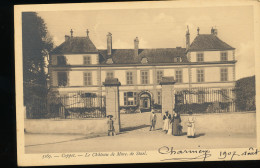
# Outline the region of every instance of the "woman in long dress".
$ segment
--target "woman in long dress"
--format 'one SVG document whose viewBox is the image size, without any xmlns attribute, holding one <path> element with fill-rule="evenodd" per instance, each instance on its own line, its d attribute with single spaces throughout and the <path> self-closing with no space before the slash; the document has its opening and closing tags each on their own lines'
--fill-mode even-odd
<svg viewBox="0 0 260 168">
<path fill-rule="evenodd" d="M 171 116 L 172 115 L 168 114 L 168 111 L 166 111 L 164 116 L 163 117 L 164 123 L 163 130 L 167 135 L 167 133 L 169 129 L 170 122 Z"/>
<path fill-rule="evenodd" d="M 172 128 L 173 122 L 173 118 L 172 116 L 169 120 L 169 128 L 167 134 L 168 135 L 172 135 Z"/>
<path fill-rule="evenodd" d="M 181 126 L 180 124 L 181 122 L 180 114 L 179 113 L 175 113 L 173 117 L 173 127 L 172 125 L 173 129 L 172 128 L 173 132 L 174 137 L 175 136 L 179 136 L 181 133 L 181 128 L 180 130 Z"/>
<path fill-rule="evenodd" d="M 188 118 L 187 127 L 188 125 L 187 136 L 189 138 L 194 138 L 195 136 L 195 119 L 193 115 L 192 116 L 192 112 L 187 113 L 189 114 Z"/>
</svg>

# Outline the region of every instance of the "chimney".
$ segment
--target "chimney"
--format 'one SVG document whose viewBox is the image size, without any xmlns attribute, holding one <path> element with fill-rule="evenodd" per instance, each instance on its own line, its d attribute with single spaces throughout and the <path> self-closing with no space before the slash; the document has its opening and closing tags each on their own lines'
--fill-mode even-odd
<svg viewBox="0 0 260 168">
<path fill-rule="evenodd" d="M 134 54 L 136 58 L 138 56 L 139 44 L 139 40 L 137 36 L 134 40 Z"/>
<path fill-rule="evenodd" d="M 214 35 L 214 28 L 212 26 L 211 30 L 211 34 Z"/>
<path fill-rule="evenodd" d="M 217 29 L 212 27 L 211 32 L 211 34 L 217 36 Z"/>
<path fill-rule="evenodd" d="M 73 36 L 73 32 L 72 28 L 70 32 L 71 34 L 71 39 Z"/>
<path fill-rule="evenodd" d="M 200 28 L 198 26 L 197 31 L 197 35 L 199 35 Z"/>
<path fill-rule="evenodd" d="M 216 28 L 214 30 L 214 35 L 217 36 L 218 34 L 218 32 Z"/>
<path fill-rule="evenodd" d="M 86 30 L 87 36 L 88 38 L 89 36 L 89 30 L 88 29 Z"/>
<path fill-rule="evenodd" d="M 190 44 L 190 37 L 189 28 L 187 25 L 186 38 L 186 50 L 189 50 Z"/>
<path fill-rule="evenodd" d="M 65 41 L 68 41 L 70 38 L 70 36 L 66 35 L 65 36 Z"/>
<path fill-rule="evenodd" d="M 112 35 L 109 31 L 107 37 L 107 55 L 111 55 L 112 53 Z"/>
</svg>

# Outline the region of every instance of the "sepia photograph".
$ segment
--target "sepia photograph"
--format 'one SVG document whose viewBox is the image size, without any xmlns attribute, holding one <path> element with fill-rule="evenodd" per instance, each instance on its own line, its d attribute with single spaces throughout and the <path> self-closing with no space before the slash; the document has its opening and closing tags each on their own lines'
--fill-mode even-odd
<svg viewBox="0 0 260 168">
<path fill-rule="evenodd" d="M 41 165 L 68 164 L 90 164 L 147 162 L 163 162 L 182 161 L 229 160 L 259 159 L 257 136 L 256 70 L 257 66 L 256 57 L 257 44 L 256 37 L 256 14 L 259 8 L 256 3 L 217 4 L 209 3 L 205 6 L 194 3 L 162 2 L 133 2 L 78 4 L 22 5 L 15 6 L 15 41 L 17 109 L 17 133 L 18 161 L 23 165 Z M 214 149 L 219 153 L 214 158 Z"/>
</svg>

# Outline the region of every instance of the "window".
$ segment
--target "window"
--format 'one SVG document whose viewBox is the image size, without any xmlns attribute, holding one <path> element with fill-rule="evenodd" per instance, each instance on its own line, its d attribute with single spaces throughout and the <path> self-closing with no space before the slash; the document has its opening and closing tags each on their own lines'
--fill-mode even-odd
<svg viewBox="0 0 260 168">
<path fill-rule="evenodd" d="M 126 81 L 127 85 L 132 85 L 133 83 L 133 72 L 126 72 Z"/>
<path fill-rule="evenodd" d="M 141 63 L 144 64 L 148 63 L 148 59 L 146 58 L 142 58 Z"/>
<path fill-rule="evenodd" d="M 220 71 L 221 78 L 220 80 L 223 81 L 228 81 L 228 69 L 226 68 L 221 68 L 221 71 L 220 69 L 221 72 Z"/>
<path fill-rule="evenodd" d="M 181 58 L 179 57 L 177 57 L 177 62 L 181 62 Z"/>
<path fill-rule="evenodd" d="M 64 56 L 57 56 L 57 65 L 66 65 L 66 57 Z"/>
<path fill-rule="evenodd" d="M 85 65 L 87 65 L 91 64 L 91 56 L 84 56 L 83 59 L 83 64 Z"/>
<path fill-rule="evenodd" d="M 90 72 L 84 72 L 84 86 L 87 86 L 92 85 L 92 73 Z"/>
<path fill-rule="evenodd" d="M 202 53 L 197 53 L 197 62 L 203 62 L 204 60 L 204 54 Z"/>
<path fill-rule="evenodd" d="M 197 69 L 197 82 L 204 82 L 204 70 L 202 69 Z"/>
<path fill-rule="evenodd" d="M 67 84 L 67 72 L 58 72 L 58 86 L 66 86 Z"/>
<path fill-rule="evenodd" d="M 136 94 L 137 96 L 136 92 L 124 92 L 124 105 L 126 106 L 131 105 L 129 106 L 134 105 L 136 105 L 137 101 L 137 97 Z"/>
<path fill-rule="evenodd" d="M 157 85 L 158 84 L 161 82 L 163 74 L 163 71 L 159 70 L 161 71 L 157 71 L 157 77 L 156 75 L 157 79 L 156 77 L 157 81 Z"/>
<path fill-rule="evenodd" d="M 205 99 L 205 95 L 203 93 L 199 93 L 201 94 L 198 94 L 198 103 L 204 103 Z"/>
<path fill-rule="evenodd" d="M 114 78 L 114 73 L 112 72 L 107 72 L 106 74 L 106 78 L 111 78 L 109 79 Z"/>
<path fill-rule="evenodd" d="M 149 75 L 148 77 L 149 73 L 148 71 L 141 71 L 141 84 L 148 84 L 149 82 L 148 83 L 149 79 Z"/>
<path fill-rule="evenodd" d="M 182 70 L 177 70 L 175 71 L 176 81 L 178 83 L 182 83 Z"/>
<path fill-rule="evenodd" d="M 161 100 L 162 96 L 161 98 L 161 92 L 157 92 L 157 98 L 158 100 L 157 101 L 160 106 L 161 104 Z"/>
<path fill-rule="evenodd" d="M 106 62 L 108 64 L 113 64 L 113 62 L 112 58 L 108 58 Z"/>
<path fill-rule="evenodd" d="M 220 53 L 221 57 L 221 61 L 227 61 L 228 60 L 227 53 L 228 52 L 222 52 Z"/>
</svg>

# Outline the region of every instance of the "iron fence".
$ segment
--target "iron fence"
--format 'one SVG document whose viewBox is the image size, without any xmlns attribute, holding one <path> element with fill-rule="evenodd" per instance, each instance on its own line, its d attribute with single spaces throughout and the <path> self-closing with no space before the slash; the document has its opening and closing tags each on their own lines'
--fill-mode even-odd
<svg viewBox="0 0 260 168">
<path fill-rule="evenodd" d="M 225 89 L 205 88 L 191 88 L 193 89 L 189 89 L 176 91 L 175 96 L 175 110 L 178 111 L 183 114 L 188 113 L 190 110 L 194 113 L 214 113 L 231 112 L 238 111 L 238 110 L 235 105 L 235 93 L 234 89 L 230 88 Z"/>
<path fill-rule="evenodd" d="M 105 98 L 104 96 L 100 96 L 92 93 L 74 92 L 76 93 L 70 93 L 66 95 L 49 95 L 46 101 L 38 98 L 33 101 L 31 105 L 34 108 L 30 109 L 27 109 L 27 118 L 31 118 L 38 119 L 42 118 L 61 119 L 68 119 L 91 118 L 101 118 L 106 117 Z"/>
</svg>

